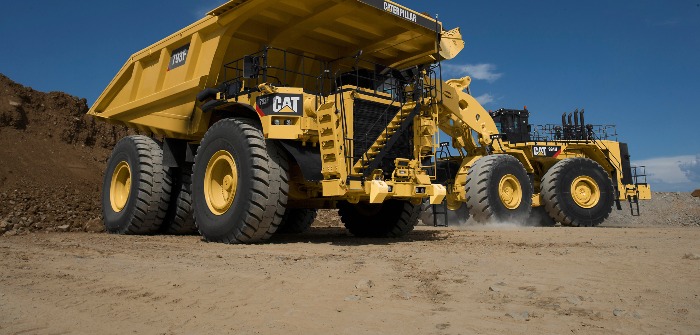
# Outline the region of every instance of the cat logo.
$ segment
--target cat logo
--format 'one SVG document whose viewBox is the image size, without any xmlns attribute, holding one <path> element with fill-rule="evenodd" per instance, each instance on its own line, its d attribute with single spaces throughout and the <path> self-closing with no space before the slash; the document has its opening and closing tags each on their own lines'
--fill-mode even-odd
<svg viewBox="0 0 700 335">
<path fill-rule="evenodd" d="M 303 95 L 299 94 L 272 94 L 257 98 L 257 103 L 256 110 L 260 116 L 275 114 L 281 114 L 303 116 Z"/>
<path fill-rule="evenodd" d="M 278 96 L 273 98 L 273 109 L 274 113 L 291 113 L 295 114 L 298 113 L 299 102 L 301 99 L 301 97 L 285 96 Z"/>
<path fill-rule="evenodd" d="M 537 157 L 552 157 L 556 158 L 561 152 L 561 146 L 534 146 L 533 149 L 533 155 Z"/>
</svg>

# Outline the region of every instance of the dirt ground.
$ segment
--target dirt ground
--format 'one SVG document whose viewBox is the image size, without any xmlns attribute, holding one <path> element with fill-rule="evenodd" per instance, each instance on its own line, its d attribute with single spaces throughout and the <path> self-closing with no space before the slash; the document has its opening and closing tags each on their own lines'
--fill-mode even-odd
<svg viewBox="0 0 700 335">
<path fill-rule="evenodd" d="M 459 334 L 700 334 L 700 229 L 696 227 L 644 228 L 520 228 L 504 226 L 489 226 L 466 230 L 421 227 L 403 240 L 355 239 L 339 228 L 315 228 L 303 235 L 279 238 L 262 245 L 227 245 L 203 243 L 198 237 L 134 237 L 81 233 L 44 233 L 0 238 L 0 334 Z"/>
</svg>

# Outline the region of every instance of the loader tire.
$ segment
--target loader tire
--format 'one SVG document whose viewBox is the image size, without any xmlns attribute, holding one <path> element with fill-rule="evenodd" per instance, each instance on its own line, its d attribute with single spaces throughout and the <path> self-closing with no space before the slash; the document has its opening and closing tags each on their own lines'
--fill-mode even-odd
<svg viewBox="0 0 700 335">
<path fill-rule="evenodd" d="M 395 238 L 404 236 L 413 230 L 417 223 L 421 208 L 421 204 L 415 205 L 408 201 L 393 200 L 389 200 L 381 204 L 373 204 L 365 203 L 351 204 L 347 202 L 338 203 L 339 215 L 346 228 L 354 235 L 360 237 Z"/>
<path fill-rule="evenodd" d="M 317 209 L 298 209 L 287 209 L 280 225 L 277 231 L 278 234 L 299 234 L 308 230 L 315 220 L 317 213 Z"/>
<path fill-rule="evenodd" d="M 612 210 L 615 198 L 615 191 L 611 180 L 607 172 L 595 161 L 585 158 L 571 158 L 560 161 L 546 172 L 541 182 L 542 195 L 546 210 L 550 217 L 563 225 L 579 227 L 584 226 L 588 227 L 597 226 L 607 219 Z"/>
<path fill-rule="evenodd" d="M 491 155 L 479 158 L 468 171 L 466 189 L 467 206 L 470 214 L 476 222 L 523 222 L 528 219 L 531 210 L 532 202 L 533 188 L 526 171 L 522 164 L 515 157 L 508 155 Z"/>
<path fill-rule="evenodd" d="M 171 169 L 173 183 L 171 197 L 172 201 L 165 221 L 161 230 L 163 233 L 173 235 L 191 235 L 197 233 L 197 228 L 194 221 L 192 198 L 192 185 L 191 168 L 182 169 Z"/>
<path fill-rule="evenodd" d="M 263 138 L 260 122 L 244 118 L 231 118 L 218 121 L 208 130 L 201 142 L 196 154 L 192 177 L 192 194 L 195 222 L 199 232 L 207 241 L 226 243 L 255 243 L 269 239 L 277 229 L 282 220 L 287 202 L 289 173 L 287 158 L 274 141 Z"/>
<path fill-rule="evenodd" d="M 171 181 L 162 164 L 163 155 L 161 145 L 149 137 L 138 135 L 126 137 L 119 141 L 113 150 L 108 162 L 104 177 L 102 195 L 102 211 L 106 230 L 111 233 L 132 235 L 157 233 L 165 218 L 170 200 Z"/>
</svg>

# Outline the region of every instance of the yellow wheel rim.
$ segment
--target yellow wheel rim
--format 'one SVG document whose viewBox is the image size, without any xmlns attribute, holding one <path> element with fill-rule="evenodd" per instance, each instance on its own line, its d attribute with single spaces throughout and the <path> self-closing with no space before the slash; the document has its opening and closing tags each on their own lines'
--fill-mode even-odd
<svg viewBox="0 0 700 335">
<path fill-rule="evenodd" d="M 502 177 L 499 183 L 499 195 L 500 199 L 504 206 L 508 209 L 513 210 L 518 208 L 522 201 L 523 196 L 522 191 L 522 187 L 518 179 L 513 175 L 509 174 Z"/>
<path fill-rule="evenodd" d="M 122 211 L 126 205 L 128 201 L 131 189 L 131 173 L 129 164 L 127 162 L 123 161 L 116 166 L 111 179 L 110 188 L 110 202 L 113 210 L 118 213 Z"/>
<path fill-rule="evenodd" d="M 205 198 L 210 211 L 216 215 L 223 215 L 230 209 L 236 194 L 238 178 L 238 173 L 236 165 L 232 155 L 227 151 L 223 150 L 217 152 L 213 155 L 208 163 L 204 179 L 204 188 Z"/>
<path fill-rule="evenodd" d="M 580 176 L 573 180 L 571 187 L 571 194 L 576 204 L 583 208 L 589 209 L 597 205 L 600 200 L 600 189 L 595 180 L 588 176 Z"/>
</svg>

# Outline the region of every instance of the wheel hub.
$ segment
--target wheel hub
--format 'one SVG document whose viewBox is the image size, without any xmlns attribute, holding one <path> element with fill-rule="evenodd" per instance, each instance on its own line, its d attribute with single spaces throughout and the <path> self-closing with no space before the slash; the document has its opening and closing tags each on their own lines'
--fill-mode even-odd
<svg viewBox="0 0 700 335">
<path fill-rule="evenodd" d="M 595 180 L 588 176 L 579 176 L 571 183 L 571 192 L 574 202 L 582 208 L 590 209 L 597 205 L 600 200 L 600 189 Z"/>
<path fill-rule="evenodd" d="M 113 173 L 110 185 L 110 203 L 113 210 L 118 213 L 124 209 L 128 201 L 131 189 L 131 173 L 129 164 L 125 161 L 121 161 L 116 167 Z"/>
<path fill-rule="evenodd" d="M 499 183 L 499 196 L 501 201 L 506 208 L 512 210 L 517 209 L 520 205 L 522 201 L 522 187 L 516 176 L 509 174 L 502 177 Z"/>
<path fill-rule="evenodd" d="M 232 155 L 228 151 L 222 150 L 215 153 L 211 158 L 207 166 L 204 179 L 204 190 L 206 202 L 212 213 L 216 215 L 223 215 L 230 209 L 236 194 L 237 189 L 238 173 L 237 167 Z"/>
</svg>

